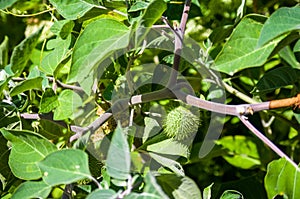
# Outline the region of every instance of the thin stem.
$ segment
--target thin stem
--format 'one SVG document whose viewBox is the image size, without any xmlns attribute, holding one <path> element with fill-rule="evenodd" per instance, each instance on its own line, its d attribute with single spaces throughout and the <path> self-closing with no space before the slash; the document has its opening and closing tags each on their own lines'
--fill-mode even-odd
<svg viewBox="0 0 300 199">
<path fill-rule="evenodd" d="M 73 85 L 66 84 L 58 80 L 53 78 L 54 77 L 47 77 L 50 81 L 55 82 L 59 85 L 64 88 L 69 89 L 80 92 L 84 92 L 84 90 L 80 87 Z"/>
<path fill-rule="evenodd" d="M 259 131 L 249 122 L 246 116 L 239 116 L 240 119 L 248 129 L 254 133 L 259 139 L 269 147 L 278 155 L 283 158 L 284 158 L 295 167 L 298 171 L 300 170 L 296 163 L 294 162 L 283 152 L 272 142 Z"/>
<path fill-rule="evenodd" d="M 57 9 L 53 8 L 50 8 L 50 9 L 42 11 L 37 13 L 29 14 L 21 14 L 21 15 L 13 13 L 8 10 L 4 11 L 5 10 L 0 9 L 0 11 L 6 14 L 8 14 L 18 17 L 31 17 L 40 15 L 48 12 L 51 12 Z"/>
<path fill-rule="evenodd" d="M 237 97 L 248 103 L 253 104 L 258 103 L 258 102 L 248 96 L 241 92 L 231 86 L 224 82 L 222 82 L 223 85 L 226 90 L 227 91 Z"/>
<path fill-rule="evenodd" d="M 113 12 L 125 17 L 127 17 L 127 14 L 115 9 L 111 9 L 113 10 L 107 8 L 103 6 L 101 6 L 99 5 L 94 7 L 105 10 L 111 10 Z"/>
<path fill-rule="evenodd" d="M 175 70 L 172 70 L 171 75 L 169 80 L 168 85 L 175 85 L 177 81 L 177 75 L 180 63 L 181 56 L 181 52 L 183 47 L 183 38 L 187 21 L 191 3 L 191 0 L 186 0 L 184 7 L 180 24 L 179 28 L 175 28 L 175 31 L 179 34 L 175 34 L 175 43 L 174 52 L 173 69 Z"/>
<path fill-rule="evenodd" d="M 98 189 L 102 190 L 103 188 L 99 182 L 92 176 L 89 176 L 90 179 L 97 185 Z"/>
<path fill-rule="evenodd" d="M 182 33 L 183 36 L 185 32 L 186 25 L 188 18 L 189 13 L 191 5 L 191 0 L 186 0 L 183 11 L 181 20 L 180 24 L 180 28 Z"/>
</svg>

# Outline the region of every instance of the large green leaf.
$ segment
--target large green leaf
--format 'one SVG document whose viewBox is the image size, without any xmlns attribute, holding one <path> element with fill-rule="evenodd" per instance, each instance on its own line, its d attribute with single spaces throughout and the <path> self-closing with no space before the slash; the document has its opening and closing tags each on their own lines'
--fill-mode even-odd
<svg viewBox="0 0 300 199">
<path fill-rule="evenodd" d="M 52 89 L 48 88 L 49 89 L 46 89 L 42 96 L 41 100 L 40 101 L 40 108 L 39 113 L 47 113 L 53 110 L 58 106 L 59 106 L 58 96 L 56 95 Z"/>
<path fill-rule="evenodd" d="M 10 96 L 14 96 L 29 90 L 36 89 L 42 89 L 42 85 L 43 77 L 38 77 L 34 78 L 25 80 L 24 81 L 20 83 L 11 90 L 10 95 Z"/>
<path fill-rule="evenodd" d="M 300 65 L 295 56 L 295 55 L 289 46 L 287 46 L 285 47 L 279 51 L 279 54 L 281 58 L 285 60 L 288 64 L 294 68 L 299 68 L 300 70 Z"/>
<path fill-rule="evenodd" d="M 300 80 L 300 71 L 287 66 L 285 67 L 280 67 L 270 71 L 264 74 L 264 76 L 260 79 L 256 85 L 255 90 L 254 92 L 259 93 L 265 93 L 274 91 L 275 89 L 283 87 L 288 85 L 292 85 Z"/>
<path fill-rule="evenodd" d="M 71 20 L 75 20 L 81 17 L 95 6 L 91 1 L 85 0 L 87 1 L 81 0 L 50 0 L 50 2 L 56 9 L 59 13 L 61 15 L 65 18 Z"/>
<path fill-rule="evenodd" d="M 142 23 L 139 25 L 146 27 L 150 27 L 161 17 L 163 13 L 167 8 L 167 4 L 162 0 L 153 0 L 149 5 L 145 11 L 145 13 L 144 13 L 140 23 Z"/>
<path fill-rule="evenodd" d="M 59 103 L 58 107 L 54 110 L 54 117 L 53 115 L 54 120 L 63 120 L 68 118 L 72 118 L 75 113 L 77 110 L 82 104 L 82 100 L 80 96 L 75 92 L 67 89 L 67 90 L 62 91 L 58 97 L 58 101 Z"/>
<path fill-rule="evenodd" d="M 43 29 L 42 28 L 40 29 L 30 36 L 22 41 L 22 42 L 15 47 L 12 53 L 10 61 L 11 66 L 11 70 L 15 73 L 15 76 L 19 76 L 22 72 L 26 66 L 30 58 L 30 55 L 34 49 L 42 32 Z"/>
<path fill-rule="evenodd" d="M 19 0 L 1 0 L 0 3 L 0 9 L 5 9 L 11 6 L 16 2 Z"/>
<path fill-rule="evenodd" d="M 257 146 L 255 142 L 254 142 L 252 138 L 238 135 L 236 136 L 226 136 L 215 142 L 220 145 L 229 150 L 228 154 L 223 156 L 223 158 L 231 164 L 237 167 L 245 169 L 249 169 L 253 167 L 257 166 L 261 164 Z"/>
<path fill-rule="evenodd" d="M 273 39 L 287 32 L 300 29 L 300 7 L 298 6 L 292 8 L 282 7 L 275 11 L 265 23 L 261 31 L 261 33 L 260 37 L 258 41 L 258 46 L 260 47 L 271 41 Z"/>
<path fill-rule="evenodd" d="M 126 199 L 167 199 L 169 198 L 166 194 L 162 189 L 161 187 L 157 182 L 155 178 L 151 172 L 148 172 L 144 179 L 145 185 L 145 186 L 142 193 L 138 194 L 139 193 L 131 193 L 124 198 Z"/>
<path fill-rule="evenodd" d="M 281 158 L 281 159 L 273 161 L 268 165 L 267 173 L 264 180 L 268 198 L 273 198 L 277 195 L 286 196 L 283 198 L 288 198 L 293 199 L 300 198 L 300 175 L 299 168 L 296 168 L 292 165 L 285 159 Z"/>
<path fill-rule="evenodd" d="M 59 36 L 61 37 L 59 38 L 65 39 L 71 34 L 72 30 L 73 29 L 75 25 L 73 21 L 69 20 L 59 20 L 61 21 L 56 21 L 52 26 L 50 30 L 55 34 Z"/>
<path fill-rule="evenodd" d="M 186 145 L 177 141 L 174 139 L 170 138 L 147 146 L 147 150 L 153 152 L 159 153 L 161 154 L 176 155 L 188 158 L 190 154 L 189 147 Z"/>
<path fill-rule="evenodd" d="M 124 180 L 128 179 L 128 178 L 130 171 L 130 162 L 131 162 L 129 146 L 125 135 L 121 127 L 117 127 L 112 138 L 110 146 L 108 151 L 106 163 L 107 171 L 110 176 L 114 178 Z"/>
<path fill-rule="evenodd" d="M 71 41 L 72 36 L 70 35 L 65 39 L 57 38 L 53 40 L 50 40 L 48 43 L 52 42 L 56 44 L 55 49 L 45 56 L 41 63 L 40 67 L 39 67 L 41 71 L 42 71 L 49 75 L 53 75 L 54 73 L 54 72 L 60 63 L 68 56 L 68 52 Z"/>
<path fill-rule="evenodd" d="M 9 165 L 13 174 L 17 177 L 21 179 L 28 180 L 37 179 L 42 177 L 42 173 L 37 165 L 37 163 L 44 159 L 47 155 L 57 150 L 56 146 L 51 143 L 47 140 L 40 137 L 31 132 L 21 131 L 17 131 L 1 129 L 3 136 L 12 143 L 11 152 L 9 158 Z"/>
<path fill-rule="evenodd" d="M 47 198 L 52 188 L 51 186 L 42 181 L 26 181 L 20 185 L 14 193 L 12 197 L 12 199 L 18 199 L 22 198 L 22 199 L 41 198 Z"/>
<path fill-rule="evenodd" d="M 157 182 L 155 178 L 152 173 L 148 172 L 145 178 L 145 184 L 146 184 L 143 191 L 145 193 L 149 193 L 153 194 L 157 196 L 157 198 L 164 199 L 169 197 L 164 193 L 164 192 L 160 186 Z"/>
<path fill-rule="evenodd" d="M 150 152 L 149 151 L 149 155 L 156 161 L 163 166 L 168 168 L 173 171 L 173 172 L 179 176 L 184 176 L 184 171 L 182 167 L 179 163 L 172 159 L 162 156 L 162 155 Z"/>
<path fill-rule="evenodd" d="M 104 199 L 114 199 L 118 198 L 118 194 L 113 190 L 109 189 L 104 189 L 102 190 L 98 190 L 94 191 L 88 195 L 86 199 L 101 199 L 99 198 Z"/>
<path fill-rule="evenodd" d="M 11 174 L 11 172 L 8 164 L 9 156 L 9 149 L 7 145 L 7 140 L 0 134 L 0 166 L 0 176 L 2 176 L 7 179 Z M 1 182 L 1 177 L 0 180 Z"/>
<path fill-rule="evenodd" d="M 216 59 L 214 68 L 221 72 L 231 75 L 239 71 L 247 68 L 259 66 L 265 63 L 275 47 L 278 42 L 279 42 L 280 38 L 275 41 L 271 42 L 264 46 L 259 48 L 257 47 L 257 43 L 259 38 L 261 29 L 263 25 L 259 22 L 249 17 L 243 19 L 238 25 L 231 35 L 229 39 L 225 44 L 222 50 L 219 54 Z"/>
<path fill-rule="evenodd" d="M 57 123 L 54 121 L 45 119 L 41 119 L 40 121 L 39 119 L 39 127 L 38 125 L 39 130 L 39 134 L 56 143 L 62 140 L 63 137 L 66 141 L 71 135 L 71 132 L 66 132 L 66 128 L 59 123 Z"/>
<path fill-rule="evenodd" d="M 37 164 L 41 170 L 43 174 L 43 180 L 48 184 L 53 186 L 61 184 L 68 184 L 73 182 L 92 177 L 89 170 L 88 159 L 88 155 L 84 151 L 75 149 L 63 149 L 65 150 L 60 150 L 50 154 L 42 161 Z"/>
<path fill-rule="evenodd" d="M 136 35 L 137 42 L 136 40 L 136 44 L 138 47 L 141 43 L 141 42 L 150 30 L 152 26 L 157 20 L 161 18 L 162 15 L 167 8 L 167 5 L 165 1 L 161 0 L 153 0 L 148 6 L 139 22 L 139 23 L 136 30 L 135 28 L 134 30 L 137 36 Z"/>
<path fill-rule="evenodd" d="M 158 182 L 166 193 L 173 198 L 178 199 L 186 198 L 191 199 L 200 199 L 202 198 L 201 193 L 198 187 L 194 181 L 188 177 L 187 176 L 181 177 L 178 176 L 173 174 L 165 174 L 163 175 L 157 176 L 156 178 Z"/>
<path fill-rule="evenodd" d="M 129 42 L 129 35 L 130 31 L 125 25 L 115 20 L 109 19 L 99 19 L 87 25 L 87 26 L 77 41 L 74 47 L 74 51 L 72 55 L 72 64 L 69 76 L 69 82 L 77 82 L 82 83 L 89 75 L 94 68 L 102 61 L 117 50 L 125 48 Z"/>
</svg>

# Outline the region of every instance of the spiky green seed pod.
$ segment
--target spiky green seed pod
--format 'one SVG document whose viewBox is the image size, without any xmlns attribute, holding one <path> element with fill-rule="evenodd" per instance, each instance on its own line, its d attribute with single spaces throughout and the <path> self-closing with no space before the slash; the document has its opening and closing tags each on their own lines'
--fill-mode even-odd
<svg viewBox="0 0 300 199">
<path fill-rule="evenodd" d="M 199 115 L 194 113 L 190 110 L 182 106 L 179 106 L 170 111 L 167 115 L 163 123 L 164 131 L 168 137 L 173 138 L 177 140 L 183 140 L 193 135 L 197 132 L 198 128 L 200 122 Z"/>
</svg>

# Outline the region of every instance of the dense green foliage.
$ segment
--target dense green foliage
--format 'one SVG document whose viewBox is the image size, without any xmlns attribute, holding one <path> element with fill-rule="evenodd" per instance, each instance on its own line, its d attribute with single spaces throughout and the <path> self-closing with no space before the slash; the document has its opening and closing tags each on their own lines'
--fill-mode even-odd
<svg viewBox="0 0 300 199">
<path fill-rule="evenodd" d="M 64 196 L 71 198 L 176 198 L 203 199 L 218 198 L 300 198 L 300 180 L 299 169 L 275 153 L 258 138 L 235 116 L 227 116 L 196 108 L 174 99 L 148 99 L 137 105 L 130 106 L 120 100 L 168 87 L 168 75 L 174 62 L 174 35 L 170 27 L 163 23 L 162 16 L 176 27 L 180 24 L 184 1 L 156 0 L 113 1 L 107 0 L 36 0 L 32 1 L 0 0 L 0 7 L 0 153 L 0 198 L 60 198 Z M 292 97 L 300 93 L 300 38 L 299 34 L 300 20 L 300 7 L 292 0 L 283 1 L 231 0 L 193 0 L 187 22 L 178 79 L 182 86 L 188 84 L 183 90 L 201 99 L 233 105 L 259 102 Z M 300 118 L 299 107 L 262 111 L 249 116 L 249 121 L 295 162 L 300 162 Z M 113 113 L 114 120 L 110 118 L 98 129 L 84 129 L 105 113 Z M 120 104 L 124 110 L 114 109 L 116 104 Z"/>
</svg>

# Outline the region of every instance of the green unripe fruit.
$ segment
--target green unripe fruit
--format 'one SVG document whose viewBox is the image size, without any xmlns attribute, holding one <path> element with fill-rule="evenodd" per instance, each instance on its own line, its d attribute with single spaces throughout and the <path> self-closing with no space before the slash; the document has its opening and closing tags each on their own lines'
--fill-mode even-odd
<svg viewBox="0 0 300 199">
<path fill-rule="evenodd" d="M 200 120 L 199 118 L 199 114 L 195 114 L 190 110 L 182 106 L 179 106 L 172 110 L 167 114 L 167 116 L 164 121 L 163 128 L 164 126 L 164 131 L 168 137 L 173 138 L 177 140 L 183 140 L 193 135 L 197 132 Z"/>
</svg>

